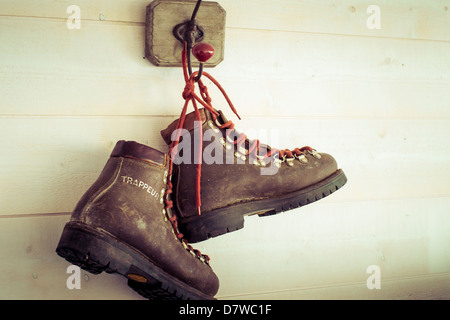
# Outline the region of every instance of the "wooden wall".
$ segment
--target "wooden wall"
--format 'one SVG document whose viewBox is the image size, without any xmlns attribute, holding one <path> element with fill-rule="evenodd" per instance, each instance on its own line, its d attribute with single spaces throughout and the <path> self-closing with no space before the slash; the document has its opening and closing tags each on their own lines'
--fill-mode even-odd
<svg viewBox="0 0 450 320">
<path fill-rule="evenodd" d="M 272 217 L 248 217 L 242 230 L 194 245 L 211 256 L 213 266 L 221 281 L 218 299 L 450 299 L 450 72 L 450 1 L 328 0 L 318 1 L 276 0 L 218 0 L 226 11 L 225 61 L 210 71 L 227 90 L 243 119 L 239 122 L 223 104 L 223 109 L 242 132 L 253 133 L 272 145 L 285 148 L 308 145 L 333 155 L 350 179 L 343 189 L 322 201 Z M 117 139 L 135 140 L 167 152 L 159 132 L 181 112 L 183 82 L 181 69 L 156 67 L 144 58 L 145 8 L 151 0 L 88 0 L 66 1 L 0 0 L 0 7 L 0 263 L 0 299 L 140 299 L 120 276 L 104 274 L 95 276 L 83 271 L 81 289 L 69 290 L 66 285 L 68 263 L 54 253 L 61 231 L 77 201 L 98 175 Z M 80 29 L 69 29 L 67 8 L 74 3 L 81 9 Z M 379 266 L 382 288 L 370 290 L 367 285 L 369 266 Z M 369 28 L 374 12 L 367 9 L 373 5 L 380 9 L 380 29 Z M 217 107 L 223 102 L 213 90 Z"/>
</svg>

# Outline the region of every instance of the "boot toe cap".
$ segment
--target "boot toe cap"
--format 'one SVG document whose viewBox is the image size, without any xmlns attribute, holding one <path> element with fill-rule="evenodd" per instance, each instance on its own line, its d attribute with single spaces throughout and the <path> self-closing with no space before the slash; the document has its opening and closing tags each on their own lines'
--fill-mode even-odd
<svg viewBox="0 0 450 320">
<path fill-rule="evenodd" d="M 317 169 L 318 178 L 325 178 L 329 176 L 338 170 L 338 166 L 336 161 L 334 157 L 329 154 L 325 153 L 317 153 L 319 154 L 315 156 L 311 156 L 313 164 L 318 170 Z"/>
<path fill-rule="evenodd" d="M 306 154 L 306 161 L 301 163 L 293 165 L 291 168 L 286 168 L 283 175 L 286 180 L 291 186 L 292 191 L 304 188 L 315 184 L 325 179 L 335 173 L 338 169 L 337 162 L 332 155 L 325 153 Z M 294 169 L 296 173 L 294 173 L 289 169 Z"/>
</svg>

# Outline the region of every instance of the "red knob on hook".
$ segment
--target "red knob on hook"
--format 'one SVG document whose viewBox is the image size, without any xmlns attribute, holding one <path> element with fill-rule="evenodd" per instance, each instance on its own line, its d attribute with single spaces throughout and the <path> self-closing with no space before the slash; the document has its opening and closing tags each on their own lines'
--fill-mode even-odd
<svg viewBox="0 0 450 320">
<path fill-rule="evenodd" d="M 214 47 L 209 44 L 205 43 L 196 43 L 192 48 L 192 53 L 197 60 L 202 63 L 206 62 L 207 61 L 213 56 L 215 52 Z"/>
</svg>

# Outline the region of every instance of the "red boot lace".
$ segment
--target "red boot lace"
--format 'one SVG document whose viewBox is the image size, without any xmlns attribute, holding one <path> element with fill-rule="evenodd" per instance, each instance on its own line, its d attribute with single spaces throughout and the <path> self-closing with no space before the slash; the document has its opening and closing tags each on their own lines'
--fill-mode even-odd
<svg viewBox="0 0 450 320">
<path fill-rule="evenodd" d="M 219 113 L 211 104 L 212 100 L 209 95 L 207 87 L 203 83 L 201 79 L 196 80 L 198 72 L 194 72 L 189 76 L 187 68 L 186 54 L 187 46 L 185 42 L 182 54 L 182 64 L 185 83 L 185 87 L 182 96 L 185 101 L 181 114 L 178 121 L 176 129 L 181 129 L 184 125 L 188 104 L 191 102 L 195 111 L 196 119 L 195 126 L 201 126 L 202 120 L 198 107 L 197 102 L 210 112 L 214 121 L 216 120 Z M 258 155 L 259 148 L 260 144 L 259 140 L 253 140 L 249 145 L 247 153 L 259 158 L 266 159 L 270 157 L 278 157 L 281 159 L 292 158 L 302 155 L 304 151 L 314 151 L 311 147 L 307 146 L 300 148 L 279 150 L 271 147 L 266 154 L 262 156 Z M 199 133 L 198 137 L 193 138 L 198 139 L 199 151 L 197 155 L 196 176 L 196 194 L 195 198 L 198 214 L 201 215 L 201 171 L 203 138 L 203 134 L 201 128 L 197 128 Z M 227 94 L 221 85 L 208 73 L 203 71 L 202 76 L 206 77 L 220 90 L 234 114 L 241 119 Z M 169 153 L 170 155 L 169 177 L 172 173 L 173 167 L 172 157 L 175 157 L 177 153 L 177 148 L 182 130 L 176 130 L 177 135 L 170 145 Z M 247 140 L 247 136 L 242 132 L 234 142 L 238 149 L 243 146 Z M 228 121 L 218 127 L 222 129 L 234 129 L 234 122 Z M 198 85 L 200 96 L 195 93 L 196 82 Z M 227 135 L 231 134 L 232 130 L 227 130 Z"/>
</svg>

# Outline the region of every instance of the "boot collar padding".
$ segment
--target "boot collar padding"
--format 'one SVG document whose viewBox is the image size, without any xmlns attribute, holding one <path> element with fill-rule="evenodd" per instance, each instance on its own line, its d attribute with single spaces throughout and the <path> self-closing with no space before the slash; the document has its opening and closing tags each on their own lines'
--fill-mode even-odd
<svg viewBox="0 0 450 320">
<path fill-rule="evenodd" d="M 177 127 L 178 121 L 180 119 L 176 119 L 165 129 L 161 131 L 161 135 L 164 140 L 166 144 L 170 145 L 172 141 L 171 139 L 172 133 Z M 194 128 L 194 122 L 196 121 L 196 117 L 195 112 L 190 112 L 192 113 L 187 114 L 184 123 L 183 128 L 189 131 L 193 130 Z M 202 120 L 202 124 L 203 122 L 204 124 L 208 117 L 205 113 L 210 113 L 203 108 L 199 110 Z"/>
<path fill-rule="evenodd" d="M 165 166 L 167 163 L 167 158 L 165 154 L 153 148 L 139 143 L 134 141 L 129 141 L 121 140 L 116 143 L 116 145 L 111 154 L 111 157 L 124 157 L 135 158 L 154 163 L 158 165 Z"/>
</svg>

